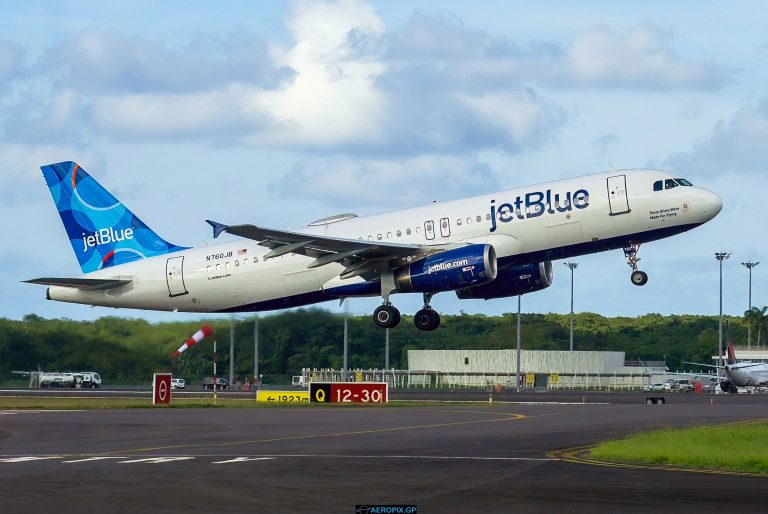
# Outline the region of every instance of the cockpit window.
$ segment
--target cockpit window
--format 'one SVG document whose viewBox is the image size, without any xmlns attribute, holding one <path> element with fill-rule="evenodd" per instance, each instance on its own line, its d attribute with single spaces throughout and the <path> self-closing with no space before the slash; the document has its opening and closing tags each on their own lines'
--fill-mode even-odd
<svg viewBox="0 0 768 514">
<path fill-rule="evenodd" d="M 676 182 L 682 186 L 691 186 L 694 185 L 685 179 L 682 178 L 678 178 L 677 177 Z"/>
<path fill-rule="evenodd" d="M 672 179 L 666 179 L 665 182 L 665 189 L 670 189 L 678 186 L 678 184 Z"/>
<path fill-rule="evenodd" d="M 659 191 L 663 190 L 663 181 L 659 180 L 659 181 L 654 182 L 653 186 L 653 190 L 655 191 Z"/>
</svg>

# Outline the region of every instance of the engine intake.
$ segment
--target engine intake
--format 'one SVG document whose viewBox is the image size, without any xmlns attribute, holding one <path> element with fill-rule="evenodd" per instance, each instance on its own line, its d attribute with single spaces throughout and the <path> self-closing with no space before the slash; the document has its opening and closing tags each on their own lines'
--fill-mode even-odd
<svg viewBox="0 0 768 514">
<path fill-rule="evenodd" d="M 486 244 L 475 244 L 430 255 L 395 272 L 395 284 L 399 292 L 435 292 L 453 290 L 492 282 L 497 277 L 497 263 L 496 254 L 493 246 Z"/>
<path fill-rule="evenodd" d="M 551 261 L 546 262 L 517 265 L 499 271 L 497 278 L 493 282 L 481 285 L 459 289 L 456 292 L 458 299 L 482 299 L 486 300 L 520 295 L 545 289 L 552 284 L 553 272 Z"/>
</svg>

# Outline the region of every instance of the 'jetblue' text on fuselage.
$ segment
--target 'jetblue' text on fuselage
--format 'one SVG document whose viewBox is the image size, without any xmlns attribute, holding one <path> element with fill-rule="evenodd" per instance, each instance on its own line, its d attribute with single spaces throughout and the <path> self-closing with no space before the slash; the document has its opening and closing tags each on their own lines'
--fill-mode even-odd
<svg viewBox="0 0 768 514">
<path fill-rule="evenodd" d="M 546 212 L 550 214 L 570 211 L 574 208 L 583 209 L 589 207 L 589 194 L 587 190 L 580 189 L 572 193 L 568 192 L 563 195 L 553 192 L 548 188 L 545 192 L 537 191 L 527 193 L 523 196 L 517 196 L 513 202 L 496 205 L 495 200 L 491 200 L 490 214 L 491 218 L 491 224 L 490 233 L 497 230 L 497 221 L 504 223 L 512 222 L 515 218 L 521 220 L 541 216 Z"/>
</svg>

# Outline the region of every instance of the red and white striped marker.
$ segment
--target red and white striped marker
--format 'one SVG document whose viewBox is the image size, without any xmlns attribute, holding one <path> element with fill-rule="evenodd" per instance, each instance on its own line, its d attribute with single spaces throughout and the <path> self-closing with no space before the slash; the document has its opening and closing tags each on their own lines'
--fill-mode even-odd
<svg viewBox="0 0 768 514">
<path fill-rule="evenodd" d="M 213 332 L 213 329 L 209 325 L 205 325 L 199 330 L 180 347 L 173 353 L 171 357 L 174 358 L 178 357 L 180 354 L 200 341 L 206 337 L 210 336 Z"/>
</svg>

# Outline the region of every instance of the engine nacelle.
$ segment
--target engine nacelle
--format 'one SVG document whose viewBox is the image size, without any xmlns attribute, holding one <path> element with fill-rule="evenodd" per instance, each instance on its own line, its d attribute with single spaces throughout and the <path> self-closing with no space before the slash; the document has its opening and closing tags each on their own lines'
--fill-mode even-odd
<svg viewBox="0 0 768 514">
<path fill-rule="evenodd" d="M 494 299 L 520 295 L 545 289 L 552 284 L 553 272 L 551 261 L 546 261 L 541 263 L 525 264 L 513 266 L 500 271 L 496 279 L 491 283 L 460 289 L 455 292 L 459 299 Z"/>
<path fill-rule="evenodd" d="M 474 244 L 463 247 L 436 253 L 400 269 L 395 272 L 395 284 L 399 292 L 435 292 L 452 290 L 490 283 L 497 277 L 497 261 L 495 251 L 491 245 L 485 244 Z"/>
</svg>

